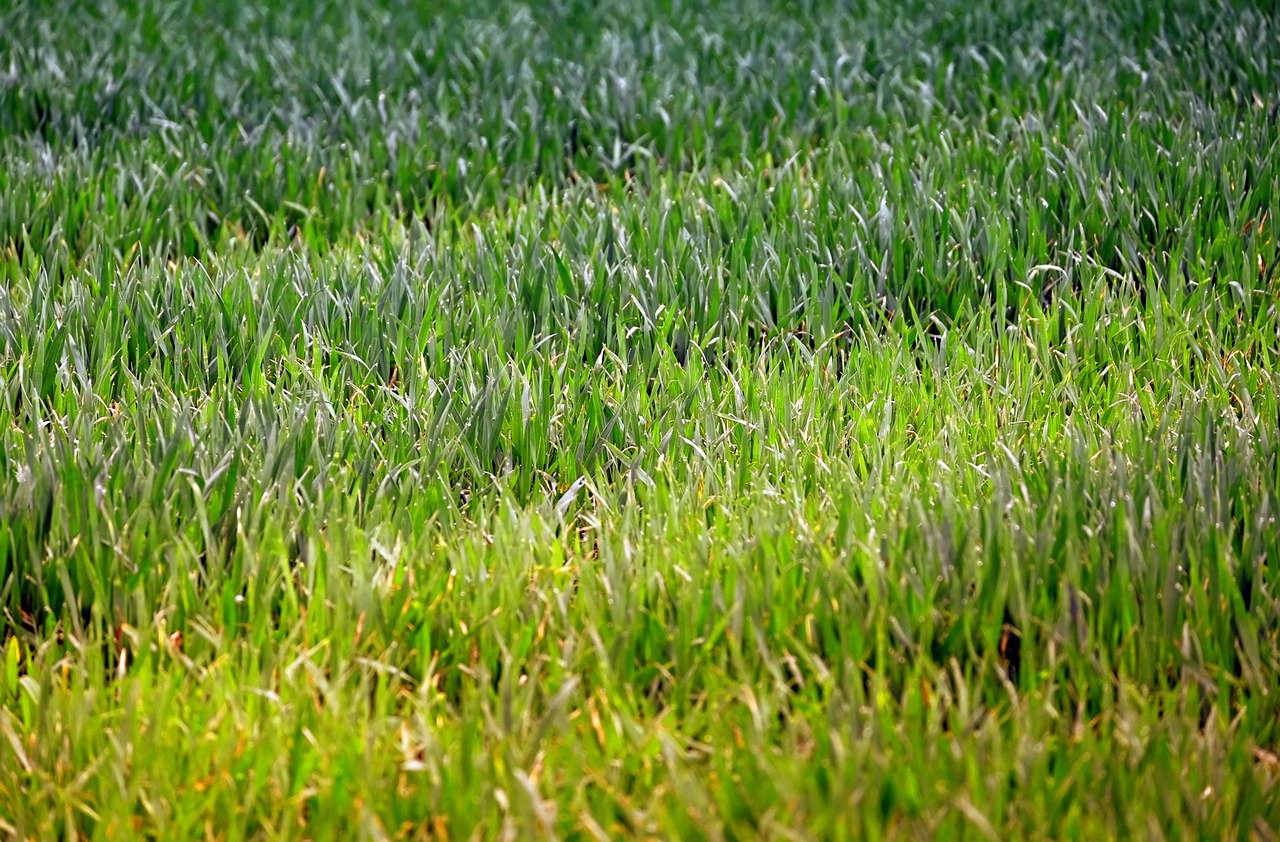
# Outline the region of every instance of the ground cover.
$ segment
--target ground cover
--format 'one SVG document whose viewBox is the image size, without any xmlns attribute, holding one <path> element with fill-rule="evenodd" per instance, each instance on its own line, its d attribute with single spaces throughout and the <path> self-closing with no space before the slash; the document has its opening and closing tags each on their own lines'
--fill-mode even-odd
<svg viewBox="0 0 1280 842">
<path fill-rule="evenodd" d="M 681 2 L 677 0 L 274 3 L 57 0 L 0 5 L 0 832 L 19 838 L 608 838 L 1275 837 L 1280 830 L 1280 499 L 1276 205 L 1280 192 L 1280 21 L 1267 4 L 1070 2 Z"/>
</svg>

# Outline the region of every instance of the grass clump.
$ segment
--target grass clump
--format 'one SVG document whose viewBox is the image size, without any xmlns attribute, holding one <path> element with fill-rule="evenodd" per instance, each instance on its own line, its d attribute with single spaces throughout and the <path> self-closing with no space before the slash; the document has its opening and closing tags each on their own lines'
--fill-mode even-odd
<svg viewBox="0 0 1280 842">
<path fill-rule="evenodd" d="M 1280 597 L 1277 233 L 1279 22 L 1266 5 L 1222 1 L 1142 10 L 1106 0 L 974 6 L 954 0 L 688 4 L 664 0 L 314 4 L 65 0 L 0 9 L 0 387 L 0 833 L 22 838 L 793 838 L 1225 836 L 1271 840 L 1280 828 Z"/>
</svg>

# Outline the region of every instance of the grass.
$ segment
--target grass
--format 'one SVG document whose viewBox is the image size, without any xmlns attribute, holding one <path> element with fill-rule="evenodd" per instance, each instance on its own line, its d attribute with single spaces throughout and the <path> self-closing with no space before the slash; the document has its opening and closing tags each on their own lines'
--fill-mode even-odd
<svg viewBox="0 0 1280 842">
<path fill-rule="evenodd" d="M 0 441 L 0 834 L 22 839 L 766 838 L 771 839 L 1200 837 L 1272 840 L 1280 833 L 1280 420 L 1277 205 L 1280 200 L 1280 19 L 1266 4 L 1069 2 L 681 2 L 677 0 L 313 3 L 17 1 L 0 10 Z"/>
</svg>

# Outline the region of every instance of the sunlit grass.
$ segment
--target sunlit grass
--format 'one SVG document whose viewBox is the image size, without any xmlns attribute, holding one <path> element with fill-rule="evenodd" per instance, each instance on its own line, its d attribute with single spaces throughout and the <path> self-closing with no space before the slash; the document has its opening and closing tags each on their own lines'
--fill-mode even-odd
<svg viewBox="0 0 1280 842">
<path fill-rule="evenodd" d="M 1280 584 L 1277 227 L 1280 52 L 1275 14 L 1261 4 L 1210 2 L 1160 14 L 1100 0 L 1061 4 L 552 2 L 288 4 L 62 1 L 0 8 L 0 189 L 0 834 L 26 838 L 815 838 L 1273 838 L 1280 829 Z"/>
</svg>

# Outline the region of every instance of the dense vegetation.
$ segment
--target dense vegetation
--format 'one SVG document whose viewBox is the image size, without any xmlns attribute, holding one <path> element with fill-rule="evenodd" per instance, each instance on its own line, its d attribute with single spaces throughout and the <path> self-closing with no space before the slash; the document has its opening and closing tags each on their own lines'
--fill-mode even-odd
<svg viewBox="0 0 1280 842">
<path fill-rule="evenodd" d="M 231 2 L 227 0 L 8 0 L 0 18 L 0 836 L 178 839 L 1108 837 L 1275 839 L 1280 829 L 1280 440 L 1278 283 L 1280 15 L 1266 3 L 1050 0 L 733 0 Z"/>
</svg>

